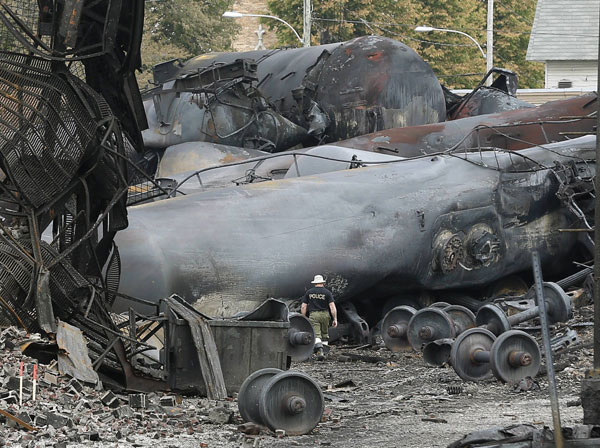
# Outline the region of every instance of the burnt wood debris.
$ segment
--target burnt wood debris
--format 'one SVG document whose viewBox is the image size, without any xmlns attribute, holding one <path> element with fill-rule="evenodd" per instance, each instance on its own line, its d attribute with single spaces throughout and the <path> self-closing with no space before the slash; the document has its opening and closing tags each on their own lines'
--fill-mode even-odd
<svg viewBox="0 0 600 448">
<path fill-rule="evenodd" d="M 239 393 L 239 414 L 248 422 L 241 431 L 297 435 L 310 433 L 325 417 L 324 393 L 316 380 L 291 367 L 312 357 L 315 337 L 308 319 L 297 312 L 308 279 L 322 272 L 338 306 L 341 324 L 330 330 L 330 342 L 387 347 L 391 352 L 422 351 L 425 361 L 436 366 L 450 364 L 462 380 L 478 381 L 492 377 L 516 384 L 539 373 L 543 355 L 535 338 L 523 331 L 539 317 L 552 324 L 568 322 L 578 301 L 592 302 L 597 93 L 534 106 L 516 98 L 517 74 L 494 67 L 468 95 L 458 96 L 440 83 L 430 65 L 406 44 L 380 36 L 364 36 L 345 42 L 302 48 L 200 55 L 187 61 L 173 60 L 154 66 L 154 88 L 141 93 L 137 85 L 145 2 L 141 0 L 1 0 L 0 5 L 0 317 L 0 342 L 10 361 L 36 365 L 33 383 L 11 368 L 5 368 L 7 392 L 0 390 L 0 419 L 29 432 L 76 426 L 82 418 L 45 405 L 21 404 L 62 394 L 77 402 L 74 412 L 93 412 L 94 432 L 63 431 L 71 439 L 96 441 L 115 419 L 161 418 L 184 393 L 222 401 Z M 229 403 L 215 408 L 206 401 L 189 419 L 231 423 L 234 411 Z M 530 268 L 534 251 L 539 258 L 546 283 L 534 290 Z M 578 337 L 570 333 L 553 339 L 555 353 Z M 351 354 L 345 357 L 381 363 L 382 357 Z"/>
</svg>

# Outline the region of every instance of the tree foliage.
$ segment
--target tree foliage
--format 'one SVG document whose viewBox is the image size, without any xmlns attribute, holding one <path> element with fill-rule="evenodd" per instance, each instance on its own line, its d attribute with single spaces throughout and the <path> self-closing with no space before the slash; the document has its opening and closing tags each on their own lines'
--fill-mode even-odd
<svg viewBox="0 0 600 448">
<path fill-rule="evenodd" d="M 234 20 L 223 20 L 222 13 L 231 8 L 235 0 L 161 0 L 152 2 L 146 2 L 146 12 L 142 48 L 143 72 L 137 78 L 143 88 L 151 78 L 151 69 L 157 63 L 176 58 L 186 59 L 196 55 L 213 51 L 224 51 L 231 50 L 232 39 L 239 27 Z"/>
<path fill-rule="evenodd" d="M 474 37 L 485 49 L 487 5 L 487 0 L 313 0 L 312 44 L 343 41 L 366 34 L 384 35 L 399 40 L 415 49 L 433 68 L 443 82 L 451 88 L 473 87 L 485 72 L 486 63 L 478 49 L 467 37 L 454 33 L 439 32 L 421 33 L 413 32 L 416 25 L 424 25 L 462 31 Z M 516 71 L 519 75 L 521 87 L 543 87 L 543 64 L 524 61 L 537 0 L 495 0 L 494 17 L 494 65 Z M 303 26 L 303 0 L 266 0 L 272 14 L 287 21 L 301 33 Z M 280 43 L 284 45 L 298 45 L 298 41 L 286 25 L 266 19 L 265 24 L 275 29 Z"/>
</svg>

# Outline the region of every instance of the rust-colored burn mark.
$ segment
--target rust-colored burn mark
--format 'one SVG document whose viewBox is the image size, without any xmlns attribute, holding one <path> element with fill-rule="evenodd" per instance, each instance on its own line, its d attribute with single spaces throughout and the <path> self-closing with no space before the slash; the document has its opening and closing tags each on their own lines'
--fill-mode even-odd
<svg viewBox="0 0 600 448">
<path fill-rule="evenodd" d="M 77 8 L 73 8 L 72 11 L 69 21 L 69 24 L 74 27 L 78 25 L 78 21 L 77 19 L 78 15 L 78 11 Z"/>
<path fill-rule="evenodd" d="M 219 161 L 224 164 L 227 163 L 231 163 L 239 161 L 246 160 L 246 159 L 247 158 L 242 155 L 237 156 L 233 154 L 229 153 L 228 153 Z"/>
<path fill-rule="evenodd" d="M 348 56 L 350 56 L 352 53 L 352 49 L 350 47 L 346 47 L 344 50 L 345 54 Z"/>
<path fill-rule="evenodd" d="M 595 121 L 583 118 L 578 120 L 564 117 L 584 117 L 590 113 L 596 100 L 595 94 L 590 94 L 564 100 L 555 101 L 533 108 L 519 109 L 492 114 L 469 117 L 447 122 L 391 129 L 357 137 L 336 143 L 336 145 L 371 151 L 391 151 L 406 157 L 422 154 L 423 147 L 429 152 L 442 151 L 460 142 L 460 148 L 477 147 L 478 144 L 489 142 L 494 146 L 509 150 L 518 150 L 540 144 L 561 141 L 567 138 L 565 132 L 590 133 L 594 132 Z"/>
<path fill-rule="evenodd" d="M 372 105 L 378 103 L 379 98 L 382 92 L 386 91 L 389 80 L 389 74 L 383 71 L 377 73 L 368 80 L 369 88 L 366 90 L 368 94 L 366 98 L 367 104 Z"/>
<path fill-rule="evenodd" d="M 206 134 L 212 138 L 218 141 L 218 137 L 215 124 L 213 120 L 211 118 L 207 123 L 206 130 Z"/>
<path fill-rule="evenodd" d="M 380 62 L 383 58 L 383 53 L 380 51 L 369 54 L 367 57 L 370 60 L 374 62 Z"/>
</svg>

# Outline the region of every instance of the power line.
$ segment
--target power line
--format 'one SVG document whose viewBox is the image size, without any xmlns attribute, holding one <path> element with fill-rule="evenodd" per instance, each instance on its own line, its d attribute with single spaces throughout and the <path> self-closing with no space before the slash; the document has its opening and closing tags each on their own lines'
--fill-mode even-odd
<svg viewBox="0 0 600 448">
<path fill-rule="evenodd" d="M 526 17 L 512 8 L 500 1 L 494 4 L 502 6 L 502 7 L 506 10 L 520 17 L 524 20 L 529 24 L 530 21 L 531 20 Z"/>
<path fill-rule="evenodd" d="M 387 26 L 408 27 L 414 30 L 415 24 L 386 22 L 375 22 L 363 20 L 332 19 L 327 18 L 313 17 L 312 20 L 315 21 L 329 22 L 344 23 L 364 25 L 368 24 L 379 27 L 382 26 Z M 582 34 L 551 32 L 543 32 L 537 31 L 532 33 L 524 31 L 522 32 L 514 31 L 494 30 L 494 34 L 517 35 L 543 35 L 563 37 L 586 37 L 599 38 L 598 34 Z M 471 28 L 460 28 L 469 31 L 485 32 L 485 29 Z M 409 39 L 420 41 L 420 39 L 412 38 Z"/>
<path fill-rule="evenodd" d="M 379 22 L 367 21 L 367 23 L 371 25 L 392 26 L 408 27 L 412 29 L 416 26 L 414 23 L 388 22 Z M 311 19 L 315 21 L 334 22 L 342 22 L 354 24 L 364 24 L 363 20 L 336 19 L 318 17 L 314 17 Z M 485 32 L 485 29 L 467 28 L 463 29 Z"/>
<path fill-rule="evenodd" d="M 406 39 L 422 43 L 426 43 L 440 46 L 459 47 L 477 47 L 473 44 L 455 44 L 446 42 L 434 41 L 423 39 L 414 38 L 414 37 L 398 33 L 382 27 L 378 22 L 370 22 L 365 20 L 359 21 L 352 21 L 332 19 L 327 19 L 313 18 L 313 21 L 318 21 L 341 22 L 361 24 L 366 26 L 371 25 L 386 33 Z"/>
<path fill-rule="evenodd" d="M 460 47 L 478 47 L 474 44 L 453 44 L 445 42 L 434 41 L 419 39 L 413 37 L 400 34 L 382 27 L 378 25 L 373 25 L 377 28 L 381 30 L 386 33 L 390 34 L 407 39 L 423 43 L 426 43 L 439 46 Z"/>
</svg>

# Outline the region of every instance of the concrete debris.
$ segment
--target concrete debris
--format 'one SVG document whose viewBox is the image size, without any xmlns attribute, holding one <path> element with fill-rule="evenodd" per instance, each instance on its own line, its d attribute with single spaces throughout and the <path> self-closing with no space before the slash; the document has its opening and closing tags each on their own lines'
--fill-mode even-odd
<svg viewBox="0 0 600 448">
<path fill-rule="evenodd" d="M 540 388 L 539 383 L 532 378 L 528 376 L 528 377 L 524 378 L 517 383 L 515 385 L 513 391 L 516 393 L 530 391 L 535 390 L 539 390 Z"/>
<path fill-rule="evenodd" d="M 218 407 L 210 410 L 208 416 L 209 421 L 214 424 L 218 424 L 220 425 L 230 423 L 234 413 L 231 409 L 224 407 Z"/>
<path fill-rule="evenodd" d="M 239 431 L 247 435 L 258 435 L 267 430 L 267 428 L 261 425 L 251 422 L 246 422 L 238 426 L 238 431 Z"/>
<path fill-rule="evenodd" d="M 38 364 L 37 400 L 33 400 L 32 370 L 36 360 L 22 354 L 19 348 L 27 338 L 27 333 L 11 327 L 0 332 L 0 340 L 5 349 L 0 351 L 0 371 L 3 375 L 0 385 L 0 446 L 48 447 L 87 446 L 91 442 L 116 443 L 120 446 L 145 446 L 156 445 L 156 441 L 168 440 L 174 444 L 165 446 L 181 446 L 175 442 L 178 437 L 186 437 L 207 431 L 206 426 L 225 425 L 234 421 L 234 405 L 228 401 L 222 402 L 203 399 L 183 399 L 170 395 L 137 393 L 125 396 L 110 390 L 102 390 L 57 372 L 52 365 Z M 19 407 L 19 363 L 24 363 L 23 404 Z M 193 446 L 202 446 L 203 442 L 197 443 Z"/>
<path fill-rule="evenodd" d="M 553 433 L 550 429 L 546 428 L 539 429 L 531 425 L 520 424 L 502 428 L 494 428 L 472 432 L 461 439 L 448 445 L 448 448 L 471 448 L 484 447 L 511 448 L 542 448 L 546 446 L 552 446 L 553 444 L 544 443 L 554 441 L 554 437 Z M 594 437 L 589 437 L 600 428 L 587 425 L 581 425 L 573 428 L 563 428 L 563 434 L 567 440 L 574 440 L 589 439 L 586 441 L 591 442 Z M 600 445 L 600 438 L 595 445 L 587 444 L 584 446 L 596 446 Z"/>
</svg>

